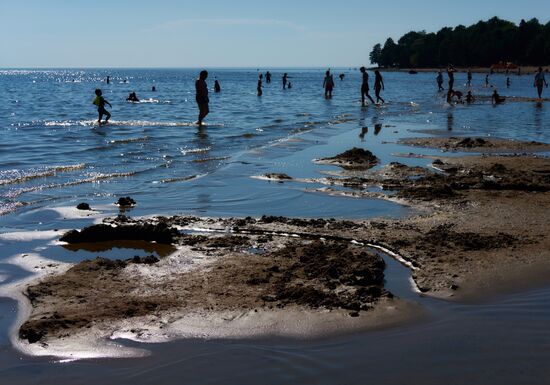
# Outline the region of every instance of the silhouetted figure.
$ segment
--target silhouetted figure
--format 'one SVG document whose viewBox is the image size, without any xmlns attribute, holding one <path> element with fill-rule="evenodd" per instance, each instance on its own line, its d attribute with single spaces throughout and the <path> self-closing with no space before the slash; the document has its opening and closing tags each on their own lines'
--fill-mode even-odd
<svg viewBox="0 0 550 385">
<path fill-rule="evenodd" d="M 511 86 L 511 82 L 510 77 L 507 77 L 506 84 L 507 87 L 509 88 Z"/>
<path fill-rule="evenodd" d="M 381 90 L 385 90 L 385 87 L 382 75 L 380 74 L 379 70 L 375 70 L 375 81 L 374 88 L 375 90 L 376 102 L 382 101 L 382 103 L 385 103 L 385 101 L 380 95 Z"/>
<path fill-rule="evenodd" d="M 361 67 L 360 70 L 362 74 L 361 98 L 362 107 L 363 106 L 365 105 L 365 96 L 369 98 L 372 103 L 375 104 L 375 102 L 369 94 L 369 90 L 368 77 L 369 77 L 368 72 L 367 72 L 365 67 Z"/>
<path fill-rule="evenodd" d="M 268 71 L 267 71 L 265 76 L 266 82 L 266 83 L 270 84 L 268 83 L 271 83 L 271 73 Z"/>
<path fill-rule="evenodd" d="M 288 84 L 287 88 L 288 86 L 288 89 L 292 89 L 292 84 L 289 80 Z"/>
<path fill-rule="evenodd" d="M 490 83 L 489 78 L 489 74 L 487 74 L 485 78 L 485 86 L 488 87 L 489 87 Z"/>
<path fill-rule="evenodd" d="M 127 98 L 126 100 L 132 102 L 138 102 L 140 101 L 135 92 L 131 92 Z"/>
<path fill-rule="evenodd" d="M 359 136 L 363 142 L 365 136 L 368 132 L 368 128 L 369 127 L 365 126 L 363 128 L 362 126 L 361 134 L 360 132 Z"/>
<path fill-rule="evenodd" d="M 334 86 L 334 82 L 333 77 L 329 70 L 327 70 L 326 73 L 323 84 L 323 86 L 325 90 L 325 98 L 327 99 L 331 99 L 332 97 L 332 93 Z"/>
<path fill-rule="evenodd" d="M 375 136 L 379 134 L 381 132 L 382 128 L 382 124 L 378 123 L 376 124 L 375 125 L 374 130 L 374 134 Z"/>
<path fill-rule="evenodd" d="M 467 86 L 470 87 L 471 87 L 472 83 L 472 72 L 470 68 L 469 67 L 467 74 Z"/>
<path fill-rule="evenodd" d="M 343 81 L 345 77 L 345 74 L 340 74 L 339 77 L 340 80 Z"/>
<path fill-rule="evenodd" d="M 460 91 L 455 91 L 451 89 L 449 89 L 447 93 L 447 103 L 451 104 L 454 102 L 453 101 L 458 104 L 458 103 L 462 104 L 463 103 L 462 96 L 463 98 L 463 93 Z M 453 98 L 456 98 L 456 100 L 453 100 Z"/>
<path fill-rule="evenodd" d="M 495 105 L 501 104 L 505 102 L 505 98 L 501 97 L 498 93 L 496 89 L 495 89 L 492 95 L 492 104 L 496 104 Z"/>
<path fill-rule="evenodd" d="M 156 92 L 156 87 L 154 86 L 153 85 L 151 91 L 154 92 Z"/>
<path fill-rule="evenodd" d="M 108 122 L 111 116 L 111 115 L 105 108 L 105 104 L 108 104 L 112 109 L 112 106 L 107 100 L 103 98 L 101 89 L 96 89 L 95 92 L 96 97 L 92 103 L 98 107 L 98 122 L 101 126 L 102 123 L 101 120 L 104 114 L 106 117 L 104 124 Z"/>
<path fill-rule="evenodd" d="M 469 91 L 468 92 L 465 99 L 468 104 L 472 104 L 475 100 L 475 98 L 472 93 L 473 92 Z"/>
<path fill-rule="evenodd" d="M 214 92 L 217 93 L 221 92 L 221 87 L 219 81 L 216 79 L 214 83 Z"/>
<path fill-rule="evenodd" d="M 263 93 L 262 89 L 263 85 L 262 87 L 263 74 L 259 74 L 257 85 L 257 96 L 262 96 Z"/>
<path fill-rule="evenodd" d="M 198 121 L 197 124 L 201 126 L 205 117 L 209 114 L 209 106 L 208 87 L 206 81 L 208 77 L 208 71 L 204 70 L 200 72 L 199 77 L 195 82 L 196 94 L 196 101 L 198 105 L 199 111 Z"/>
<path fill-rule="evenodd" d="M 287 73 L 284 73 L 282 78 L 283 88 L 284 89 L 286 89 L 287 85 L 287 81 L 288 75 Z"/>
<path fill-rule="evenodd" d="M 447 69 L 448 81 L 448 86 L 449 90 L 453 90 L 454 84 L 454 74 L 456 71 L 452 65 L 449 65 Z"/>
<path fill-rule="evenodd" d="M 517 74 L 519 76 L 521 76 L 521 67 L 518 67 Z"/>
<path fill-rule="evenodd" d="M 539 67 L 537 72 L 535 76 L 534 85 L 537 89 L 539 99 L 542 99 L 543 88 L 544 86 L 548 87 L 548 83 L 546 82 L 545 75 L 542 69 L 542 67 Z"/>
<path fill-rule="evenodd" d="M 110 84 L 110 76 L 107 76 L 106 81 L 107 84 Z"/>
<path fill-rule="evenodd" d="M 438 86 L 438 90 L 439 92 L 444 90 L 443 86 L 442 88 L 443 80 L 443 75 L 441 70 L 439 70 L 437 75 L 436 79 Z"/>
</svg>

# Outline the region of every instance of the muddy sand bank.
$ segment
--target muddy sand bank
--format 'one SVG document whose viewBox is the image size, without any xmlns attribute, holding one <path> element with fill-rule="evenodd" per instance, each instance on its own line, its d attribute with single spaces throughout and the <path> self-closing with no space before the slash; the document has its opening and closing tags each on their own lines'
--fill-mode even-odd
<svg viewBox="0 0 550 385">
<path fill-rule="evenodd" d="M 393 296 L 384 286 L 384 262 L 370 245 L 382 248 L 411 268 L 414 283 L 419 291 L 428 295 L 446 298 L 465 298 L 481 291 L 497 290 L 522 277 L 546 279 L 545 272 L 550 270 L 550 159 L 540 157 L 490 155 L 434 159 L 431 168 L 412 167 L 396 162 L 374 170 L 354 166 L 346 159 L 341 174 L 309 181 L 327 185 L 312 192 L 395 200 L 418 209 L 419 215 L 399 220 L 346 221 L 330 219 L 294 219 L 279 217 L 212 219 L 191 217 L 162 217 L 134 219 L 123 216 L 104 220 L 103 224 L 67 233 L 63 239 L 73 248 L 92 242 L 115 244 L 126 238 L 134 240 L 145 232 L 149 241 L 170 244 L 176 251 L 160 258 L 143 255 L 123 261 L 113 261 L 101 257 L 74 265 L 61 273 L 47 275 L 27 286 L 25 293 L 31 305 L 30 315 L 18 331 L 23 343 L 43 348 L 62 345 L 72 338 L 113 338 L 123 336 L 145 342 L 193 336 L 220 337 L 274 334 L 296 336 L 310 336 L 328 332 L 360 329 L 403 320 L 416 307 Z M 491 142 L 493 146 L 508 150 L 519 143 Z M 380 193 L 372 193 L 371 187 L 383 187 Z M 334 185 L 345 186 L 347 190 L 335 189 Z M 430 143 L 437 148 L 438 139 Z"/>
</svg>

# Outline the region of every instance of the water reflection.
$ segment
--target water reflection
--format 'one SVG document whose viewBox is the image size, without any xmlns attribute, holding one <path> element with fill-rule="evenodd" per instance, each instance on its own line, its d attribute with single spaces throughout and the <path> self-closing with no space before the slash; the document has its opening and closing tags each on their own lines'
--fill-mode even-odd
<svg viewBox="0 0 550 385">
<path fill-rule="evenodd" d="M 453 131 L 454 127 L 454 113 L 451 111 L 450 110 L 447 114 L 447 130 L 449 131 Z"/>
</svg>

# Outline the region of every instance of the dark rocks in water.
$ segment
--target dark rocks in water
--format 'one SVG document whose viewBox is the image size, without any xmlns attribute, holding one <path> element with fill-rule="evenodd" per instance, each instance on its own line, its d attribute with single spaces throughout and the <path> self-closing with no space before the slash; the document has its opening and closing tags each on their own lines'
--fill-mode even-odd
<svg viewBox="0 0 550 385">
<path fill-rule="evenodd" d="M 89 204 L 84 202 L 82 203 L 80 203 L 75 207 L 79 210 L 91 211 L 92 210 Z"/>
<path fill-rule="evenodd" d="M 371 168 L 375 166 L 379 163 L 379 159 L 371 152 L 367 150 L 360 148 L 354 148 L 336 156 L 335 157 L 322 159 L 324 161 L 328 161 L 337 163 L 344 168 L 359 168 L 363 169 L 367 168 Z"/>
<path fill-rule="evenodd" d="M 484 147 L 491 146 L 490 142 L 484 139 L 480 138 L 476 138 L 472 139 L 473 138 L 466 137 L 454 145 L 457 147 L 469 148 L 476 147 Z"/>
<path fill-rule="evenodd" d="M 408 73 L 412 75 L 418 74 L 418 71 L 414 70 L 409 70 Z"/>
<path fill-rule="evenodd" d="M 179 234 L 178 230 L 170 227 L 166 224 L 161 222 L 157 224 L 138 224 L 120 225 L 115 227 L 104 224 L 99 224 L 84 228 L 80 231 L 76 230 L 72 230 L 63 235 L 60 240 L 71 244 L 78 243 L 88 243 L 121 240 L 139 240 L 152 242 L 152 241 L 163 244 L 171 244 Z"/>
<path fill-rule="evenodd" d="M 283 180 L 292 180 L 293 178 L 283 173 L 267 173 L 269 174 L 265 174 L 265 177 L 270 179 Z"/>
<path fill-rule="evenodd" d="M 119 198 L 116 204 L 121 207 L 131 207 L 135 205 L 136 205 L 136 201 L 130 197 L 128 195 L 127 197 L 123 197 Z"/>
</svg>

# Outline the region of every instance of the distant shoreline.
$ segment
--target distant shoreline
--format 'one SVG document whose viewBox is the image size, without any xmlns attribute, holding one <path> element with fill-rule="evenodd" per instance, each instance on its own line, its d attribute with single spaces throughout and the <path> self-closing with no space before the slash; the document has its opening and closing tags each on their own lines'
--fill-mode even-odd
<svg viewBox="0 0 550 385">
<path fill-rule="evenodd" d="M 400 68 L 392 67 L 388 68 L 378 67 L 372 67 L 368 70 L 379 70 L 385 72 L 404 72 L 415 71 L 419 73 L 427 73 L 436 72 L 440 70 L 445 71 L 445 68 L 430 67 L 422 68 Z M 455 67 L 456 72 L 461 73 L 466 73 L 470 68 L 473 73 L 491 73 L 491 67 Z M 538 71 L 539 66 L 520 66 L 521 75 L 533 74 Z M 519 69 L 510 69 L 508 74 L 516 75 Z M 500 70 L 494 70 L 494 74 L 505 74 L 505 70 L 498 69 Z M 546 70 L 550 69 L 550 65 L 545 66 L 541 67 Z"/>
</svg>

